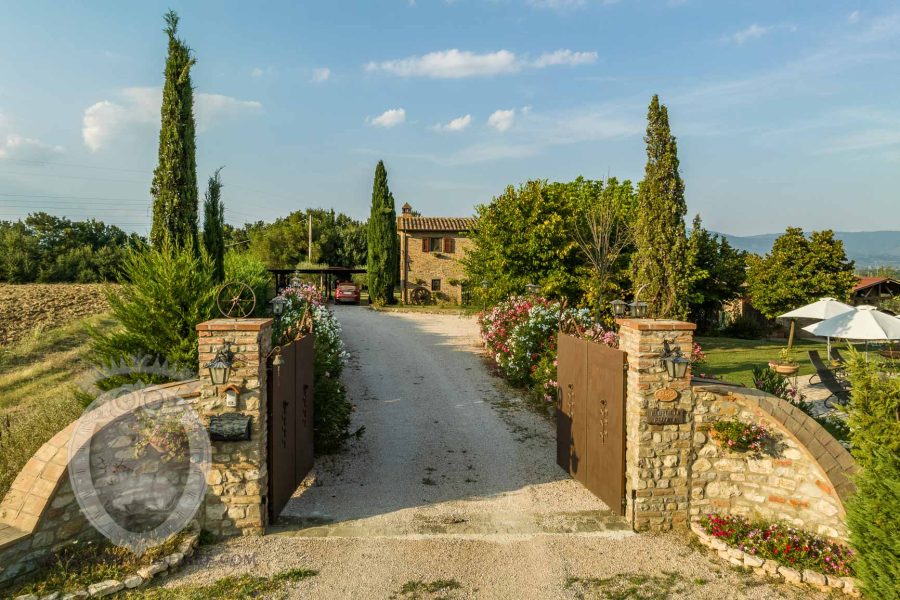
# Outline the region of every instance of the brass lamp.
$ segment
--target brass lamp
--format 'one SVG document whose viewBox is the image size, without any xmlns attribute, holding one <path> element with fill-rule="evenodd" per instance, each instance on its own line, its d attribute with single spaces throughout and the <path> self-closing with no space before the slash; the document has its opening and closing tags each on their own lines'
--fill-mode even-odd
<svg viewBox="0 0 900 600">
<path fill-rule="evenodd" d="M 684 357 L 680 348 L 671 349 L 668 340 L 664 340 L 663 345 L 663 352 L 661 359 L 665 367 L 670 380 L 685 378 L 690 361 L 688 358 Z"/>
</svg>

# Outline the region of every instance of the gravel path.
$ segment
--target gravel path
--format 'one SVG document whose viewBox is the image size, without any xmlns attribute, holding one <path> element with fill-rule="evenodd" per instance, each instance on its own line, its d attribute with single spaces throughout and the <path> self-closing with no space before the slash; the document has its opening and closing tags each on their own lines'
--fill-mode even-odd
<svg viewBox="0 0 900 600">
<path fill-rule="evenodd" d="M 652 598 L 815 598 L 813 594 L 753 579 L 708 558 L 679 536 L 636 535 L 601 502 L 555 465 L 555 432 L 551 423 L 525 407 L 514 392 L 489 374 L 480 352 L 476 327 L 472 318 L 447 315 L 377 312 L 358 307 L 336 307 L 351 356 L 344 380 L 356 407 L 354 426 L 365 426 L 365 434 L 340 456 L 319 458 L 315 470 L 287 506 L 278 525 L 266 537 L 236 539 L 203 549 L 196 564 L 177 575 L 168 585 L 209 582 L 231 573 L 273 574 L 296 566 L 317 569 L 320 574 L 296 585 L 289 594 L 298 598 L 601 598 L 633 588 Z M 442 579 L 460 587 L 429 592 L 423 585 Z"/>
</svg>

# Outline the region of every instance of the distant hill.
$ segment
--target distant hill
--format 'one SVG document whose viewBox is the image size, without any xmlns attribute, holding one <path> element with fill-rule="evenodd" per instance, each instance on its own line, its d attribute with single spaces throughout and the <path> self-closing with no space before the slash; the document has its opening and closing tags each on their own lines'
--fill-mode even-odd
<svg viewBox="0 0 900 600">
<path fill-rule="evenodd" d="M 835 232 L 835 237 L 843 241 L 848 257 L 856 262 L 858 267 L 864 267 L 887 266 L 900 267 L 900 231 L 873 231 L 871 232 Z M 769 252 L 775 239 L 782 234 L 778 233 L 749 236 L 738 236 L 727 234 L 721 234 L 735 247 L 761 255 Z"/>
</svg>

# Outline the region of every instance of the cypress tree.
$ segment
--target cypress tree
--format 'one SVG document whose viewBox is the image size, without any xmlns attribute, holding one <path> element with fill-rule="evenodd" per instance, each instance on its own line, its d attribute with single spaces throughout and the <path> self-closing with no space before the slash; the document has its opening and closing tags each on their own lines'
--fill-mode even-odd
<svg viewBox="0 0 900 600">
<path fill-rule="evenodd" d="M 667 108 L 659 102 L 658 96 L 654 94 L 648 110 L 648 122 L 645 140 L 648 158 L 645 169 L 645 176 L 638 189 L 638 214 L 634 229 L 636 250 L 633 257 L 634 289 L 640 300 L 648 302 L 650 315 L 659 318 L 685 319 L 687 315 L 691 265 L 684 219 L 687 211 L 684 195 L 684 184 L 680 176 L 676 141 L 670 132 Z"/>
<path fill-rule="evenodd" d="M 224 203 L 221 199 L 221 190 L 223 186 L 220 176 L 221 166 L 208 181 L 208 187 L 205 195 L 204 210 L 203 245 L 213 267 L 213 278 L 215 282 L 221 283 L 225 277 L 224 257 L 225 253 L 224 208 Z"/>
<path fill-rule="evenodd" d="M 373 188 L 371 210 L 368 225 L 368 262 L 367 266 L 370 300 L 375 303 L 386 304 L 394 304 L 394 288 L 399 278 L 399 240 L 397 235 L 394 199 L 388 187 L 387 173 L 382 160 L 376 166 Z"/>
<path fill-rule="evenodd" d="M 195 150 L 195 124 L 193 112 L 193 90 L 189 71 L 195 63 L 191 51 L 184 42 L 177 37 L 178 15 L 170 10 L 165 16 L 168 39 L 168 56 L 166 61 L 161 112 L 158 164 L 155 170 L 151 190 L 153 198 L 153 220 L 149 239 L 155 248 L 161 249 L 165 239 L 169 238 L 175 247 L 191 246 L 197 250 L 198 225 L 198 195 Z"/>
</svg>

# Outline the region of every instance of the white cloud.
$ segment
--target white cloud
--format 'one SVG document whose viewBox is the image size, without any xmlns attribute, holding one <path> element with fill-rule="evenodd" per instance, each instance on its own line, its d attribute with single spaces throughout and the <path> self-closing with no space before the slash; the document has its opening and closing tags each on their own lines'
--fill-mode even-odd
<svg viewBox="0 0 900 600">
<path fill-rule="evenodd" d="M 439 132 L 457 132 L 465 129 L 472 123 L 472 118 L 470 114 L 468 114 L 456 118 L 445 124 L 437 124 L 431 128 Z"/>
<path fill-rule="evenodd" d="M 503 49 L 493 52 L 479 54 L 454 48 L 406 58 L 377 62 L 369 62 L 364 68 L 369 72 L 383 72 L 402 77 L 424 77 L 442 79 L 451 79 L 471 77 L 486 77 L 514 73 L 526 68 L 542 68 L 561 65 L 579 65 L 593 63 L 597 58 L 597 52 L 577 52 L 567 49 L 542 54 L 533 62 L 510 51 Z"/>
<path fill-rule="evenodd" d="M 488 119 L 488 125 L 492 128 L 499 132 L 504 132 L 510 129 L 514 125 L 515 119 L 515 109 L 504 110 L 500 109 L 492 113 Z"/>
<path fill-rule="evenodd" d="M 564 65 L 575 66 L 585 64 L 591 64 L 597 61 L 598 56 L 597 52 L 576 52 L 566 49 L 562 49 L 549 53 L 545 53 L 532 63 L 535 68 L 544 68 L 549 66 Z"/>
<path fill-rule="evenodd" d="M 161 99 L 161 88 L 153 87 L 133 87 L 120 90 L 116 101 L 102 100 L 89 107 L 84 111 L 82 133 L 83 141 L 90 151 L 96 152 L 106 147 L 118 136 L 138 132 L 145 132 L 159 126 Z M 195 117 L 198 132 L 203 132 L 215 123 L 226 119 L 238 117 L 261 110 L 262 104 L 256 101 L 239 100 L 225 95 L 196 92 L 194 96 Z"/>
<path fill-rule="evenodd" d="M 321 83 L 326 81 L 331 77 L 331 73 L 330 68 L 324 67 L 314 69 L 312 74 L 311 81 L 315 83 Z"/>
<path fill-rule="evenodd" d="M 390 109 L 375 118 L 367 118 L 367 122 L 374 126 L 388 128 L 404 123 L 406 119 L 406 111 L 402 108 L 395 109 Z"/>
<path fill-rule="evenodd" d="M 275 69 L 271 65 L 266 67 L 255 67 L 251 70 L 250 75 L 255 78 L 260 78 L 264 76 L 271 75 L 275 74 Z"/>
<path fill-rule="evenodd" d="M 769 26 L 764 27 L 756 24 L 751 24 L 751 25 L 725 37 L 725 41 L 729 41 L 738 45 L 742 45 L 746 42 L 751 40 L 758 39 L 770 32 L 773 28 Z"/>
<path fill-rule="evenodd" d="M 48 144 L 36 139 L 23 137 L 17 134 L 11 133 L 6 136 L 5 140 L 0 139 L 0 160 L 7 159 L 14 159 L 34 161 L 43 161 L 65 152 L 61 146 Z"/>
<path fill-rule="evenodd" d="M 855 10 L 849 14 L 847 19 L 848 23 L 853 24 L 857 23 L 859 21 L 860 17 L 860 12 L 859 10 Z"/>
</svg>

